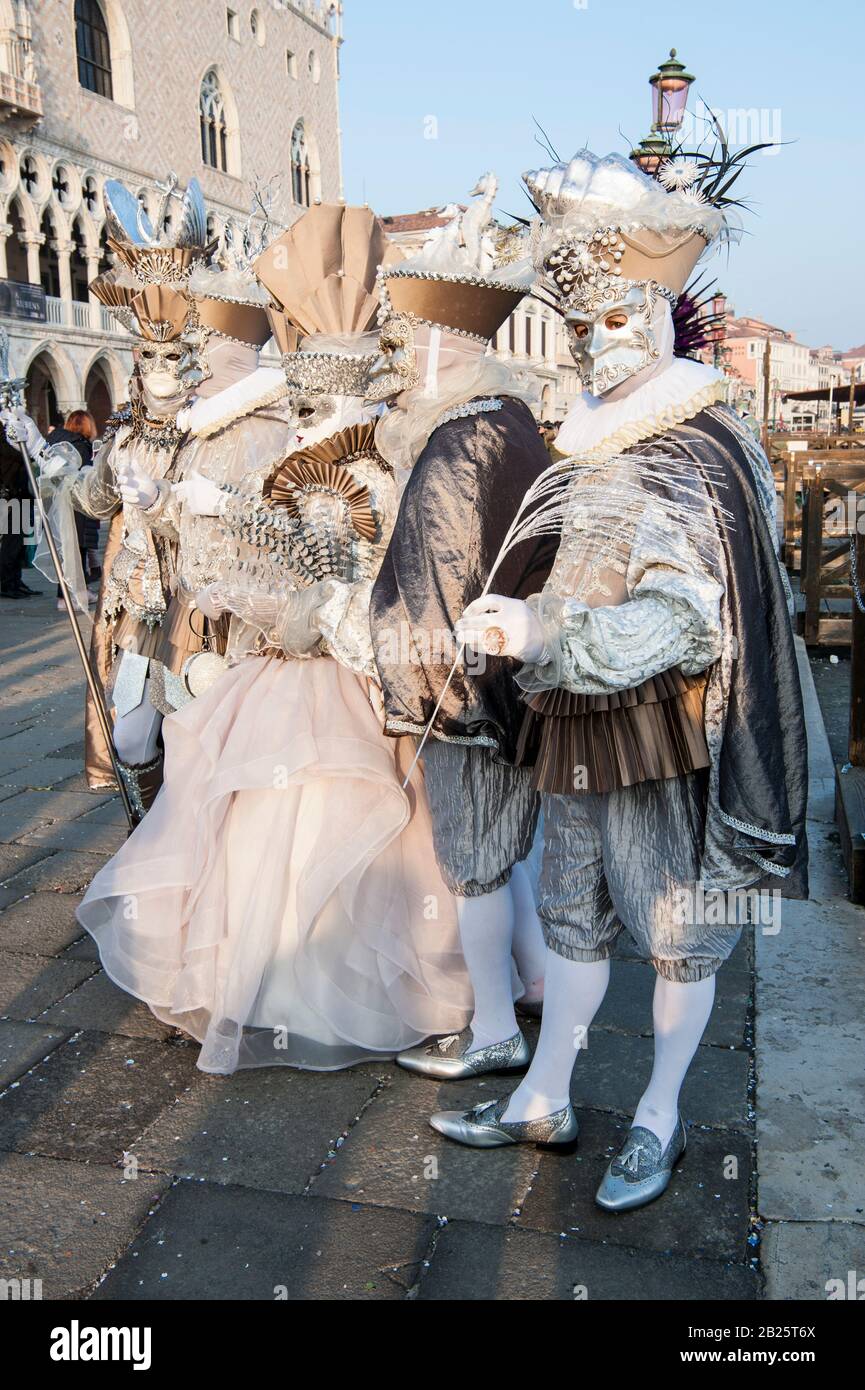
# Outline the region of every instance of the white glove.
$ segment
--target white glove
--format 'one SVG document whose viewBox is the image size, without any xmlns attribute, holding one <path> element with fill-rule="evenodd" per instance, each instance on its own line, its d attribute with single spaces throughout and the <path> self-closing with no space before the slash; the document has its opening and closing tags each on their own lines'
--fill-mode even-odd
<svg viewBox="0 0 865 1390">
<path fill-rule="evenodd" d="M 31 458 L 35 460 L 47 444 L 35 422 L 22 407 L 6 408 L 0 414 L 0 418 L 8 441 L 15 446 L 23 444 Z"/>
<path fill-rule="evenodd" d="M 468 647 L 489 655 L 508 656 L 531 663 L 541 662 L 546 656 L 545 633 L 540 621 L 530 607 L 520 600 L 494 595 L 488 595 L 469 604 L 456 626 L 456 636 Z"/>
<path fill-rule="evenodd" d="M 197 592 L 194 599 L 194 605 L 202 613 L 204 617 L 212 621 L 216 620 L 227 608 L 226 596 L 225 591 L 218 583 L 214 583 Z"/>
<path fill-rule="evenodd" d="M 117 474 L 118 489 L 123 505 L 145 510 L 154 505 L 159 496 L 159 489 L 155 481 L 140 469 L 138 469 L 127 456 Z"/>
<path fill-rule="evenodd" d="M 188 479 L 174 485 L 173 491 L 185 509 L 195 515 L 206 516 L 219 516 L 227 496 L 226 492 L 210 480 L 198 473 L 192 473 Z"/>
</svg>

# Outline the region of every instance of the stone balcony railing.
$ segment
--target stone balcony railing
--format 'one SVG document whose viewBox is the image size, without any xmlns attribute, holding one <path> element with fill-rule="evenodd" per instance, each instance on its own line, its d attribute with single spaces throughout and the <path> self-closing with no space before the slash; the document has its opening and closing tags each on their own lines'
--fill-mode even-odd
<svg viewBox="0 0 865 1390">
<path fill-rule="evenodd" d="M 43 108 L 41 92 L 37 84 L 6 72 L 0 71 L 0 116 L 16 115 L 37 119 L 43 115 Z"/>
<path fill-rule="evenodd" d="M 127 336 L 110 311 L 101 304 L 68 300 L 46 295 L 46 322 L 52 326 L 100 332 L 122 337 Z"/>
</svg>

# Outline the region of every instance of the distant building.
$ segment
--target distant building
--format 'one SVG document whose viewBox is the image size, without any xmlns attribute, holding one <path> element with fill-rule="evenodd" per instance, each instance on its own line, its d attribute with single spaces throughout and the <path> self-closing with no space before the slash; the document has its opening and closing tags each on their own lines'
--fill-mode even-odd
<svg viewBox="0 0 865 1390">
<path fill-rule="evenodd" d="M 767 341 L 770 345 L 768 410 L 770 423 L 777 428 L 815 428 L 822 419 L 828 421 L 829 403 L 784 400 L 785 392 L 802 391 L 849 383 L 849 373 L 839 353 L 829 346 L 813 349 L 799 342 L 792 333 L 754 317 L 727 317 L 722 347 L 724 369 L 741 383 L 741 393 L 758 420 L 762 421 L 764 413 L 764 359 Z"/>
<path fill-rule="evenodd" d="M 106 178 L 121 179 L 154 217 L 162 199 L 158 186 L 174 170 L 183 186 L 195 175 L 203 187 L 212 235 L 218 235 L 228 217 L 248 215 L 253 179 L 280 175 L 283 207 L 341 196 L 338 74 L 342 5 L 335 0 L 188 0 L 183 5 L 141 0 L 0 0 L 0 315 L 11 334 L 12 372 L 28 380 L 28 403 L 43 427 L 74 408 L 88 406 L 100 421 L 124 398 L 131 362 L 128 337 L 88 292 L 89 282 L 109 265 L 101 191 Z"/>
<path fill-rule="evenodd" d="M 514 363 L 537 381 L 538 397 L 535 412 L 538 419 L 562 421 L 582 389 L 576 365 L 569 351 L 562 317 L 528 295 L 498 332 L 492 344 L 496 356 Z M 408 214 L 383 217 L 384 226 L 390 237 L 409 255 L 420 249 L 432 231 L 445 225 L 458 211 L 457 205 L 449 205 Z"/>
</svg>

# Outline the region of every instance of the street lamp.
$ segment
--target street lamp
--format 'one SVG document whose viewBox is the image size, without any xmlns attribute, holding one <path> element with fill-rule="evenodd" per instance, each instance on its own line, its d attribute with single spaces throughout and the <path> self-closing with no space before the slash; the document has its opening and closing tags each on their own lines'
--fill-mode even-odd
<svg viewBox="0 0 865 1390">
<path fill-rule="evenodd" d="M 676 50 L 671 48 L 669 59 L 648 79 L 652 89 L 653 123 L 650 132 L 630 154 L 630 158 L 647 174 L 655 176 L 672 154 L 671 137 L 681 125 L 684 116 L 689 88 L 695 79 L 676 58 Z"/>
<path fill-rule="evenodd" d="M 660 130 L 668 133 L 676 131 L 682 123 L 686 107 L 689 88 L 695 79 L 676 58 L 676 50 L 673 48 L 667 61 L 659 65 L 658 71 L 648 79 L 653 89 L 653 129 Z"/>
</svg>

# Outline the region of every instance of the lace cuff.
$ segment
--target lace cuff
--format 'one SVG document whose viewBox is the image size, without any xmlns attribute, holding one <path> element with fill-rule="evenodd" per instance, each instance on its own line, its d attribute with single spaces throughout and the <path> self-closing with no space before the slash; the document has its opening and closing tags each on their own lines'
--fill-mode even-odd
<svg viewBox="0 0 865 1390">
<path fill-rule="evenodd" d="M 345 667 L 372 678 L 377 675 L 369 619 L 369 613 L 373 581 L 369 579 L 353 584 L 333 581 L 334 592 L 317 611 L 316 620 L 329 652 Z"/>
</svg>

